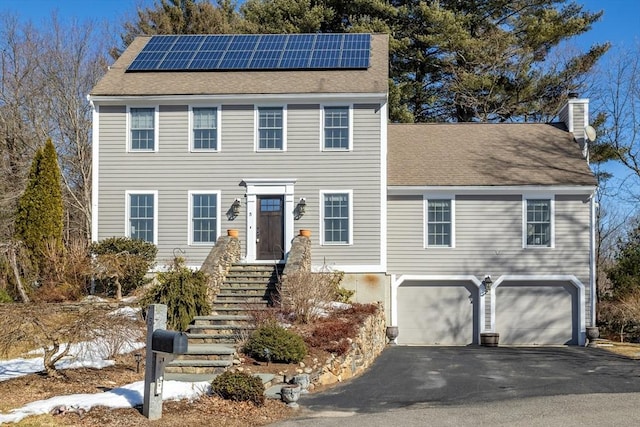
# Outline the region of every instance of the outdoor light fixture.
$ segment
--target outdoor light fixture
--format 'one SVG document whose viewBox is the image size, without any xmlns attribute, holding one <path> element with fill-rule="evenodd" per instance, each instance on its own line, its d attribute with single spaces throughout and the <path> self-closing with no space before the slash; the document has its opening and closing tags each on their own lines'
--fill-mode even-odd
<svg viewBox="0 0 640 427">
<path fill-rule="evenodd" d="M 299 219 L 305 214 L 306 210 L 306 199 L 304 198 L 300 198 L 299 201 L 296 206 L 294 211 L 295 215 L 295 219 Z"/>
<path fill-rule="evenodd" d="M 492 280 L 490 275 L 485 275 L 484 280 L 483 278 L 482 284 L 483 284 L 485 289 L 485 293 L 489 293 L 491 290 Z"/>
<path fill-rule="evenodd" d="M 239 199 L 235 199 L 231 206 L 231 212 L 234 217 L 235 217 L 239 216 L 241 203 Z"/>
<path fill-rule="evenodd" d="M 142 357 L 142 354 L 138 352 L 137 351 L 134 355 L 134 356 L 136 363 L 136 373 L 139 373 L 140 371 L 140 365 Z"/>
</svg>

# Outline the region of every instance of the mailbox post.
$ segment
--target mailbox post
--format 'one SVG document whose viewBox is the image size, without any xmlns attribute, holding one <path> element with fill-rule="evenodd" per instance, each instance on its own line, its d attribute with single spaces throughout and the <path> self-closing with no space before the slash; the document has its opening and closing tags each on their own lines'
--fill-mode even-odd
<svg viewBox="0 0 640 427">
<path fill-rule="evenodd" d="M 147 316 L 147 329 L 145 374 L 143 415 L 151 420 L 160 419 L 162 415 L 162 395 L 165 365 L 174 359 L 176 355 L 187 353 L 188 343 L 187 336 L 184 332 L 166 331 L 167 306 L 162 304 L 153 304 L 148 307 Z"/>
</svg>

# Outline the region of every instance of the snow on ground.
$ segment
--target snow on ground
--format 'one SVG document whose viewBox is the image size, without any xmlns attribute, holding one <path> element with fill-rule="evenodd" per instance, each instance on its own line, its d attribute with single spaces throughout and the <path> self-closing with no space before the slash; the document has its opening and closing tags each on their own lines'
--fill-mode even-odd
<svg viewBox="0 0 640 427">
<path fill-rule="evenodd" d="M 143 404 L 144 388 L 144 381 L 140 381 L 105 392 L 92 394 L 78 394 L 54 397 L 49 399 L 32 402 L 20 408 L 13 409 L 7 414 L 0 414 L 0 423 L 17 422 L 28 416 L 50 413 L 56 407 L 63 405 L 68 409 L 79 409 L 88 410 L 95 406 L 101 406 L 113 408 L 130 408 Z M 209 391 L 210 386 L 209 382 L 191 382 L 164 381 L 163 386 L 163 400 L 178 400 L 185 399 L 194 400 Z"/>
<path fill-rule="evenodd" d="M 54 397 L 49 399 L 33 402 L 0 415 L 0 424 L 10 422 L 18 422 L 27 416 L 50 413 L 54 408 L 63 405 L 67 408 L 88 410 L 95 406 L 102 406 L 114 408 L 128 408 L 143 404 L 144 388 L 144 382 L 140 381 L 104 392 L 93 394 L 78 394 Z M 122 354 L 129 353 L 145 346 L 145 343 L 135 341 L 125 338 L 114 341 L 113 337 L 108 337 L 71 345 L 70 354 L 55 364 L 58 369 L 70 369 L 84 367 L 101 369 L 116 362 L 107 359 L 109 355 L 115 352 Z M 0 382 L 13 378 L 44 370 L 43 356 L 33 358 L 20 358 L 9 360 L 0 360 Z M 172 381 L 165 381 L 163 385 L 163 400 L 195 399 L 208 391 L 210 386 L 209 382 L 200 382 L 192 383 Z M 136 309 L 124 308 L 113 312 L 113 314 L 136 316 Z M 43 354 L 42 349 L 33 351 L 28 354 Z M 129 338 L 132 331 L 128 331 Z M 65 343 L 61 350 L 65 348 Z"/>
</svg>

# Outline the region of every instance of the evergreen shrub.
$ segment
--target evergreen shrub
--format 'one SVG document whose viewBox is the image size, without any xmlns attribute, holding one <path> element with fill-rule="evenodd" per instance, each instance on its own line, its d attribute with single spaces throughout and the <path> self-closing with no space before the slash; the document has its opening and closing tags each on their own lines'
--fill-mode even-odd
<svg viewBox="0 0 640 427">
<path fill-rule="evenodd" d="M 236 401 L 249 401 L 253 403 L 257 406 L 263 406 L 265 399 L 264 395 L 265 389 L 261 379 L 257 377 L 244 372 L 238 372 L 226 371 L 214 379 L 211 384 L 212 391 L 224 399 Z"/>
<path fill-rule="evenodd" d="M 98 283 L 103 289 L 112 288 L 113 277 L 117 276 L 123 291 L 126 294 L 133 290 L 143 286 L 151 281 L 145 277 L 148 271 L 153 267 L 158 248 L 152 243 L 137 239 L 133 239 L 126 237 L 111 237 L 91 245 L 90 252 L 97 257 L 99 262 L 102 255 L 108 262 L 103 263 L 109 266 L 106 268 L 121 270 L 117 272 L 112 272 L 108 271 L 98 275 Z M 120 261 L 116 263 L 114 262 L 116 258 Z"/>
<path fill-rule="evenodd" d="M 16 239 L 23 242 L 30 252 L 32 264 L 38 266 L 44 263 L 43 254 L 45 250 L 45 245 L 53 243 L 57 248 L 62 248 L 63 236 L 63 229 L 64 207 L 61 184 L 62 180 L 55 148 L 50 138 L 44 146 L 38 149 L 33 159 L 28 177 L 28 182 L 24 192 L 19 199 L 15 223 L 15 235 Z"/>
<path fill-rule="evenodd" d="M 210 314 L 210 306 L 207 299 L 207 275 L 201 271 L 193 271 L 184 265 L 185 260 L 177 256 L 169 271 L 158 273 L 157 278 L 157 284 L 151 288 L 141 300 L 143 310 L 150 304 L 167 304 L 167 322 L 168 328 L 182 331 L 186 330 L 192 320 L 196 316 Z"/>
<path fill-rule="evenodd" d="M 258 360 L 289 363 L 298 363 L 307 355 L 307 347 L 302 337 L 274 323 L 262 325 L 252 333 L 245 346 L 245 353 Z"/>
</svg>

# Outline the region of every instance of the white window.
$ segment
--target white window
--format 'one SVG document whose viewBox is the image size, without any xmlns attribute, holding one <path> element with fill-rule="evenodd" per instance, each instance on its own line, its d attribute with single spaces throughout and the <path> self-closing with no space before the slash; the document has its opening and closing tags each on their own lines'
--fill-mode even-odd
<svg viewBox="0 0 640 427">
<path fill-rule="evenodd" d="M 190 243 L 195 245 L 202 244 L 206 245 L 215 243 L 219 235 L 220 227 L 220 213 L 219 192 L 189 191 L 189 229 Z"/>
<path fill-rule="evenodd" d="M 321 192 L 322 209 L 322 240 L 323 244 L 352 244 L 353 219 L 352 208 L 352 193 L 350 189 L 345 191 L 325 191 Z"/>
<path fill-rule="evenodd" d="M 126 226 L 125 235 L 133 239 L 138 239 L 157 244 L 157 191 L 126 191 Z"/>
<path fill-rule="evenodd" d="M 258 107 L 256 115 L 256 132 L 257 138 L 256 145 L 258 151 L 286 151 L 286 109 L 283 107 Z"/>
<path fill-rule="evenodd" d="M 554 229 L 553 225 L 554 211 L 554 199 L 545 197 L 532 197 L 523 199 L 524 222 L 524 247 L 554 247 Z"/>
<path fill-rule="evenodd" d="M 323 150 L 351 150 L 352 130 L 350 108 L 345 106 L 325 106 L 323 109 Z"/>
<path fill-rule="evenodd" d="M 220 109 L 217 107 L 191 107 L 191 147 L 192 151 L 219 151 L 220 129 Z"/>
<path fill-rule="evenodd" d="M 129 110 L 129 130 L 128 134 L 130 151 L 157 151 L 158 125 L 158 118 L 157 109 L 153 107 L 131 107 Z"/>
<path fill-rule="evenodd" d="M 443 197 L 441 194 L 433 197 L 425 197 L 424 203 L 425 215 L 425 247 L 455 247 L 455 199 L 452 197 Z"/>
</svg>

